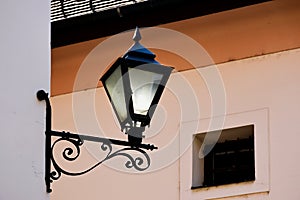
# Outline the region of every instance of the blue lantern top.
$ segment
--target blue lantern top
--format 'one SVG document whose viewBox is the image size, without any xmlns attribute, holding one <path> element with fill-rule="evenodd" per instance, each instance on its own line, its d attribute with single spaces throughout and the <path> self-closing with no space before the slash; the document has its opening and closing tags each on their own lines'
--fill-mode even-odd
<svg viewBox="0 0 300 200">
<path fill-rule="evenodd" d="M 126 60 L 130 60 L 142 62 L 147 63 L 151 63 L 158 64 L 160 63 L 155 60 L 156 55 L 148 49 L 141 44 L 140 43 L 141 38 L 142 38 L 138 27 L 136 27 L 133 39 L 135 42 L 128 50 L 124 56 L 122 57 Z"/>
</svg>

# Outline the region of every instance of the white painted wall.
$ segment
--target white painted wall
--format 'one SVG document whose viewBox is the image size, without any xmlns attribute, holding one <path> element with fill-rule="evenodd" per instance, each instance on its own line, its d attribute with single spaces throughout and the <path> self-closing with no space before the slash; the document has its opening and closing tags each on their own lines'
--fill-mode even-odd
<svg viewBox="0 0 300 200">
<path fill-rule="evenodd" d="M 44 180 L 44 124 L 45 108 L 44 103 L 37 102 L 36 93 L 41 87 L 49 92 L 50 74 L 50 0 L 43 1 L 37 0 L 15 1 L 6 0 L 1 2 L 0 9 L 0 58 L 1 62 L 0 71 L 0 89 L 1 93 L 0 98 L 0 137 L 0 200 L 24 200 L 22 199 L 38 200 L 48 199 L 46 192 Z"/>
<path fill-rule="evenodd" d="M 53 183 L 52 199 L 99 199 L 99 195 L 102 199 L 131 199 L 136 200 L 141 199 L 179 199 L 183 200 L 204 199 L 241 199 L 280 200 L 285 199 L 296 200 L 300 199 L 299 182 L 300 175 L 299 144 L 300 137 L 299 133 L 300 93 L 299 81 L 300 49 L 288 51 L 221 64 L 217 66 L 224 84 L 224 91 L 208 90 L 202 78 L 198 75 L 196 70 L 187 71 L 179 74 L 173 74 L 151 124 L 146 141 L 159 145 L 159 150 L 151 153 L 152 165 L 148 173 L 139 174 L 127 173 L 112 169 L 106 166 L 101 166 L 86 175 L 74 178 L 64 176 L 59 180 Z M 224 128 L 228 128 L 250 124 L 255 124 L 255 132 L 256 182 L 245 184 L 244 183 L 196 190 L 191 190 L 192 182 L 192 154 L 191 141 L 192 135 L 209 130 L 217 130 L 221 127 L 211 123 L 211 119 L 218 121 L 224 119 Z M 76 93 L 75 96 L 81 96 L 81 103 L 72 105 L 72 94 L 63 95 L 52 98 L 54 113 L 54 128 L 61 130 L 79 131 L 95 135 L 104 134 L 109 137 L 125 139 L 118 129 L 110 106 L 102 88 L 96 90 L 96 95 L 90 90 Z M 89 162 L 97 161 L 93 148 L 84 145 L 84 153 L 87 157 L 80 163 L 75 164 L 75 169 Z M 184 75 L 192 88 L 185 87 L 177 81 L 179 75 Z M 211 71 L 207 68 L 203 68 L 198 70 L 211 77 Z M 224 116 L 214 110 L 222 110 L 222 103 L 227 108 Z M 226 94 L 225 105 L 222 101 L 222 92 Z M 81 112 L 74 115 L 74 105 Z M 212 76 L 214 82 L 209 83 L 217 83 L 218 76 Z M 194 111 L 199 111 L 199 116 L 190 114 Z M 192 98 L 198 102 L 199 110 L 194 102 Z M 195 94 L 189 94 L 191 88 Z M 82 115 L 81 119 L 77 119 L 77 115 Z M 199 127 L 193 126 L 199 122 Z M 218 100 L 212 100 L 212 96 Z M 122 161 L 119 166 L 123 167 Z M 189 109 L 187 114 L 185 108 Z M 184 115 L 188 115 L 185 119 Z"/>
</svg>

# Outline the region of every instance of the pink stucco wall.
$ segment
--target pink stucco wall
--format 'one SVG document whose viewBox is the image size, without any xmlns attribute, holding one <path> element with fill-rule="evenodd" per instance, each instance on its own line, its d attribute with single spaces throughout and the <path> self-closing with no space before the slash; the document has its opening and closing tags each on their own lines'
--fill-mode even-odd
<svg viewBox="0 0 300 200">
<path fill-rule="evenodd" d="M 151 153 L 152 163 L 150 169 L 145 173 L 137 174 L 132 171 L 122 171 L 123 162 L 108 162 L 108 166 L 101 166 L 90 173 L 81 177 L 63 177 L 58 181 L 53 183 L 52 199 L 97 199 L 101 196 L 106 199 L 141 199 L 175 199 L 206 199 L 226 197 L 239 198 L 278 200 L 283 199 L 300 199 L 298 184 L 300 162 L 298 158 L 299 150 L 297 146 L 299 125 L 297 116 L 300 110 L 298 103 L 300 99 L 298 83 L 300 49 L 298 49 L 225 63 L 215 66 L 220 75 L 211 75 L 211 77 L 222 80 L 225 97 L 220 104 L 214 104 L 214 88 L 209 91 L 209 86 L 204 84 L 207 67 L 173 74 L 162 99 L 158 110 L 148 131 L 147 142 L 154 143 L 159 146 L 159 150 Z M 191 190 L 191 161 L 192 157 L 189 146 L 192 135 L 204 131 L 218 129 L 222 126 L 226 128 L 250 124 L 256 124 L 256 172 L 257 178 L 255 183 L 231 185 L 200 190 Z M 74 94 L 63 95 L 52 98 L 54 113 L 54 128 L 58 129 L 85 132 L 96 135 L 103 134 L 110 137 L 127 139 L 119 130 L 111 109 L 103 90 L 103 88 L 85 91 Z M 83 168 L 89 164 L 97 161 L 97 147 L 86 145 L 85 149 L 86 157 L 75 165 L 75 169 Z M 183 75 L 190 84 L 190 88 L 196 101 L 184 98 L 177 88 L 182 87 L 176 83 L 178 75 Z M 81 109 L 76 109 L 91 101 L 95 101 L 95 109 L 96 115 L 85 113 L 83 117 L 76 118 L 79 114 L 73 114 Z M 193 115 L 189 118 L 184 118 L 185 112 L 182 108 L 196 108 L 198 105 L 200 109 L 199 115 Z M 221 105 L 225 105 L 225 112 L 223 116 L 215 114 L 213 110 Z M 72 105 L 72 97 L 81 99 L 82 105 L 76 103 Z M 221 123 L 215 126 L 212 125 L 213 121 L 221 119 Z M 195 74 L 200 73 L 199 79 L 195 79 Z M 86 110 L 94 108 L 87 105 Z M 95 121 L 91 116 L 97 117 Z M 195 102 L 200 105 L 191 104 Z M 199 125 L 194 127 L 195 123 Z"/>
</svg>

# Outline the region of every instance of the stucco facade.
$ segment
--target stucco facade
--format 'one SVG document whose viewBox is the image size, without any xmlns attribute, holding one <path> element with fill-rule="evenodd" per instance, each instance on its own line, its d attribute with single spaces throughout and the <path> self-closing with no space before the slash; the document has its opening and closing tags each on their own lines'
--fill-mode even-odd
<svg viewBox="0 0 300 200">
<path fill-rule="evenodd" d="M 224 89 L 226 96 L 226 115 L 212 115 L 212 109 L 216 108 L 211 103 L 211 96 L 201 79 L 194 79 L 198 72 L 207 69 L 203 68 L 182 72 L 190 83 L 195 94 L 196 100 L 200 102 L 200 114 L 193 119 L 182 120 L 184 112 L 181 108 L 192 105 L 193 101 L 182 98 L 181 94 L 171 92 L 183 89 L 175 83 L 177 74 L 173 74 L 158 110 L 149 129 L 150 137 L 146 141 L 157 144 L 160 149 L 156 152 L 151 153 L 152 165 L 148 172 L 140 174 L 127 173 L 113 169 L 116 165 L 100 167 L 93 172 L 82 177 L 71 178 L 65 177 L 53 184 L 54 190 L 52 198 L 65 199 L 83 198 L 96 199 L 100 195 L 106 198 L 116 199 L 120 198 L 129 199 L 139 199 L 141 195 L 145 199 L 212 199 L 226 197 L 257 199 L 298 199 L 300 194 L 297 189 L 297 178 L 300 174 L 298 170 L 300 164 L 297 156 L 299 152 L 297 145 L 297 114 L 299 110 L 297 103 L 299 99 L 298 74 L 298 68 L 300 51 L 299 49 L 235 61 L 217 65 L 224 84 Z M 220 124 L 224 128 L 238 127 L 249 124 L 255 124 L 255 137 L 256 181 L 249 183 L 243 183 L 224 186 L 191 190 L 192 178 L 192 161 L 191 142 L 193 134 L 220 129 Z M 72 94 L 52 97 L 55 112 L 54 117 L 55 128 L 76 131 L 85 129 L 96 135 L 103 134 L 109 137 L 126 138 L 119 131 L 103 89 L 99 88 L 96 92 L 95 100 L 98 124 L 93 124 L 94 120 L 89 118 L 84 119 L 74 119 L 72 115 Z M 86 147 L 87 152 L 85 164 L 96 162 L 97 153 L 93 147 Z M 78 93 L 84 102 L 89 102 L 90 97 L 95 95 L 93 90 Z M 80 188 L 79 191 L 68 192 L 72 188 Z M 58 111 L 65 110 L 63 115 Z M 224 123 L 213 123 L 218 120 Z M 119 162 L 120 168 L 124 165 Z"/>
<path fill-rule="evenodd" d="M 264 3 L 167 24 L 156 27 L 141 29 L 143 44 L 157 54 L 157 59 L 160 63 L 175 67 L 149 128 L 147 128 L 145 142 L 157 145 L 159 149 L 150 153 L 151 165 L 147 171 L 140 173 L 125 168 L 124 164 L 127 160 L 117 158 L 111 160 L 87 174 L 76 177 L 63 176 L 52 184 L 53 192 L 50 199 L 179 199 L 183 200 L 204 199 L 260 199 L 279 200 L 284 199 L 299 200 L 300 196 L 298 184 L 300 163 L 298 156 L 300 152 L 297 147 L 299 125 L 298 120 L 300 93 L 299 83 L 300 45 L 300 27 L 298 22 L 300 17 L 300 3 L 296 0 L 276 0 Z M 107 97 L 98 81 L 108 65 L 125 52 L 132 43 L 132 31 L 113 36 L 52 49 L 51 78 L 51 99 L 53 106 L 53 129 L 63 130 L 113 138 L 126 139 L 126 135 L 120 131 Z M 198 133 L 241 126 L 255 124 L 255 181 L 207 188 L 192 189 L 192 167 L 193 157 L 191 148 L 193 135 Z M 23 195 L 37 199 L 47 198 L 43 181 L 43 121 L 44 109 L 43 104 L 36 101 L 34 91 L 41 88 L 48 89 L 47 81 L 50 73 L 47 68 L 36 67 L 49 62 L 45 48 L 42 60 L 38 63 L 27 62 L 31 76 L 33 71 L 41 75 L 34 84 L 23 79 L 25 73 L 13 78 L 25 87 L 28 82 L 28 89 L 32 95 L 29 104 L 40 122 L 30 133 L 35 134 L 19 142 L 5 143 L 8 149 L 34 140 L 30 153 L 13 154 L 10 158 L 2 154 L 6 164 L 11 163 L 11 158 L 20 157 L 27 165 L 14 170 L 10 165 L 4 165 L 2 172 L 21 173 L 11 178 L 6 173 L 3 180 L 13 180 L 8 184 L 1 182 L 2 188 L 0 198 L 11 197 L 18 200 Z M 84 143 L 81 155 L 77 162 L 64 164 L 69 170 L 79 171 L 85 169 L 100 159 L 99 145 Z M 29 36 L 33 40 L 41 34 L 48 38 L 43 38 L 41 43 L 34 43 L 38 50 L 48 47 L 49 25 L 44 18 L 45 23 L 40 32 Z M 18 193 L 11 193 L 15 186 L 20 189 L 23 184 L 16 184 L 24 169 L 27 173 L 25 178 L 31 180 L 32 185 L 28 184 Z M 11 119 L 8 120 L 3 131 L 9 133 Z M 23 59 L 21 63 L 16 63 L 11 72 L 25 64 Z M 23 129 L 21 125 L 13 132 L 16 136 Z M 28 175 L 37 171 L 30 168 L 38 165 L 38 173 L 33 176 Z M 29 188 L 38 188 L 36 193 L 27 193 Z M 38 156 L 33 159 L 27 159 L 29 154 Z M 18 119 L 23 122 L 25 112 Z M 6 137 L 17 141 L 10 134 Z M 45 15 L 47 8 L 43 3 Z M 7 113 L 14 113 L 11 108 Z M 36 159 L 38 164 L 32 164 Z M 61 155 L 59 150 L 56 155 Z"/>
</svg>

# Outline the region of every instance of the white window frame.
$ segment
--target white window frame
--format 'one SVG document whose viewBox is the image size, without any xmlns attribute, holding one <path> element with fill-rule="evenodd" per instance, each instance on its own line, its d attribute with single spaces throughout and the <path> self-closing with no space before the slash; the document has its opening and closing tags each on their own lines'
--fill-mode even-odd
<svg viewBox="0 0 300 200">
<path fill-rule="evenodd" d="M 225 142 L 226 140 L 231 141 L 241 139 L 248 139 L 252 136 L 251 140 L 254 142 L 254 130 L 255 128 L 253 124 L 252 124 L 248 126 L 244 126 L 234 127 L 231 129 L 226 129 L 220 130 L 216 132 L 210 132 L 198 133 L 194 135 L 193 146 L 193 172 L 192 179 L 193 179 L 192 183 L 193 189 L 198 189 L 202 187 L 210 187 L 213 185 L 209 186 L 204 186 L 202 185 L 205 179 L 205 174 L 204 176 L 205 170 L 204 164 L 205 160 L 204 157 L 206 145 L 210 146 Z M 204 144 L 204 139 L 206 135 L 207 134 L 215 134 L 219 135 L 219 140 L 215 143 L 206 142 L 208 143 Z M 237 130 L 239 130 L 239 135 L 232 133 Z M 239 181 L 238 183 L 245 182 L 249 182 L 247 181 Z M 227 184 L 220 184 L 216 186 L 225 185 Z M 235 183 L 233 180 L 232 183 L 226 183 L 229 184 Z M 254 150 L 252 155 L 254 155 Z M 248 180 L 251 181 L 255 181 L 253 180 Z M 212 149 L 216 147 L 214 145 L 214 147 Z M 254 165 L 255 163 L 253 159 Z M 252 130 L 253 128 L 253 131 L 249 131 Z M 224 151 L 226 151 L 225 148 Z"/>
<path fill-rule="evenodd" d="M 269 165 L 270 161 L 269 148 L 269 126 L 268 111 L 267 107 L 262 109 L 216 117 L 208 119 L 200 119 L 198 122 L 199 126 L 197 132 L 188 132 L 188 127 L 196 122 L 186 122 L 182 124 L 180 135 L 180 149 L 181 153 L 180 164 L 180 199 L 198 200 L 199 199 L 211 199 L 228 197 L 265 192 L 268 192 L 270 187 L 270 169 Z M 197 133 L 215 131 L 220 129 L 220 127 L 213 129 L 210 125 L 211 120 L 219 120 L 216 118 L 225 119 L 223 129 L 225 129 L 254 124 L 255 160 L 255 181 L 230 184 L 226 185 L 208 187 L 191 190 L 192 182 L 192 166 L 193 168 L 192 159 L 193 159 L 192 150 L 193 135 Z M 187 143 L 191 144 L 185 149 Z"/>
</svg>

